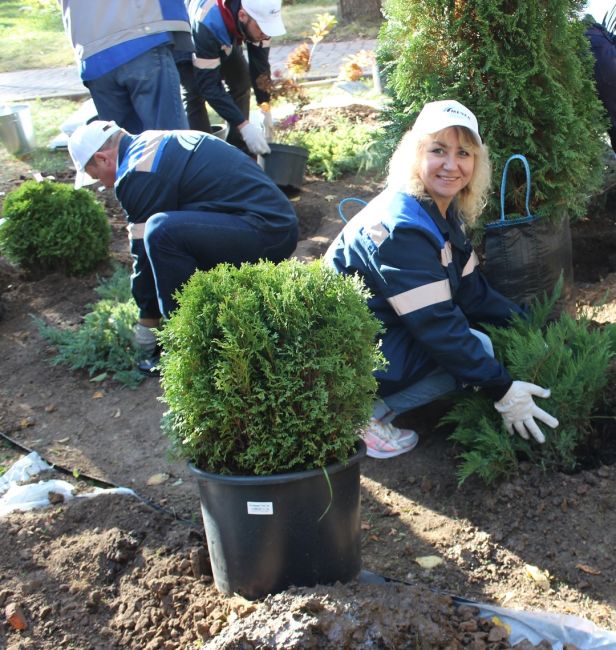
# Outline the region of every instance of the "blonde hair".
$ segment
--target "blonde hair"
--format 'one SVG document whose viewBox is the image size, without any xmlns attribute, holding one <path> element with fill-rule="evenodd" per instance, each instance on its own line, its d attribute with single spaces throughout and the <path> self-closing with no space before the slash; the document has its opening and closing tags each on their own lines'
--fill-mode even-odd
<svg viewBox="0 0 616 650">
<path fill-rule="evenodd" d="M 445 129 L 432 134 L 420 135 L 412 129 L 404 135 L 390 161 L 387 185 L 390 189 L 407 193 L 420 199 L 430 198 L 420 177 L 420 170 L 427 142 L 436 139 Z M 475 163 L 472 177 L 467 186 L 461 190 L 455 198 L 453 203 L 462 216 L 466 223 L 471 224 L 475 221 L 487 203 L 491 177 L 491 167 L 488 148 L 485 144 L 479 145 L 472 134 L 467 128 L 460 126 L 453 126 L 457 133 L 460 145 L 475 155 Z"/>
</svg>

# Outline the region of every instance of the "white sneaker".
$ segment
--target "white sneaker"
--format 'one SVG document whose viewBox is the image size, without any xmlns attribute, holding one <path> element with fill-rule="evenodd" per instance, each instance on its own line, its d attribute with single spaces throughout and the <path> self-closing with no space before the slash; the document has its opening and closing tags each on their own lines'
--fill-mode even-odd
<svg viewBox="0 0 616 650">
<path fill-rule="evenodd" d="M 415 431 L 408 429 L 401 429 L 389 424 L 385 424 L 374 418 L 373 417 L 364 431 L 362 437 L 367 447 L 367 455 L 372 458 L 383 459 L 394 457 L 410 451 L 415 448 L 418 442 L 418 436 Z"/>
</svg>

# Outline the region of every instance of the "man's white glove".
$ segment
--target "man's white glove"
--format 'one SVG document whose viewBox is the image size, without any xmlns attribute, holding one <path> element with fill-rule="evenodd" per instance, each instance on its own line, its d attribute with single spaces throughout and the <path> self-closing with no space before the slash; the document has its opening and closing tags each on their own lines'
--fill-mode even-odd
<svg viewBox="0 0 616 650">
<path fill-rule="evenodd" d="M 138 322 L 133 329 L 133 341 L 134 345 L 141 349 L 144 353 L 144 357 L 151 357 L 155 350 L 157 344 L 157 340 L 155 335 L 156 329 L 147 327 Z"/>
<path fill-rule="evenodd" d="M 272 116 L 270 110 L 260 112 L 262 115 L 262 120 L 264 135 L 267 142 L 272 142 L 274 139 L 274 129 Z"/>
<path fill-rule="evenodd" d="M 268 145 L 261 128 L 249 122 L 245 126 L 240 129 L 240 134 L 251 153 L 263 155 L 271 153 L 270 147 Z"/>
<path fill-rule="evenodd" d="M 534 384 L 521 381 L 514 381 L 509 389 L 502 399 L 494 403 L 494 407 L 502 416 L 506 428 L 510 435 L 514 435 L 514 429 L 523 439 L 529 439 L 529 432 L 538 443 L 545 443 L 545 436 L 537 425 L 534 418 L 538 419 L 553 429 L 559 425 L 558 420 L 537 406 L 531 396 L 546 398 L 550 397 L 550 390 L 541 387 Z"/>
</svg>

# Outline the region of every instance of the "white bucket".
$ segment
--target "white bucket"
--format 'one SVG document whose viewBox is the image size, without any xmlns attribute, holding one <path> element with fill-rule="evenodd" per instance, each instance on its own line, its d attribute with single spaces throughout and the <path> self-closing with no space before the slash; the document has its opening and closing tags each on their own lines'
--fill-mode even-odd
<svg viewBox="0 0 616 650">
<path fill-rule="evenodd" d="M 0 107 L 0 139 L 10 154 L 21 154 L 29 152 L 35 147 L 35 138 L 30 109 L 29 105 L 22 105 L 4 106 Z"/>
</svg>

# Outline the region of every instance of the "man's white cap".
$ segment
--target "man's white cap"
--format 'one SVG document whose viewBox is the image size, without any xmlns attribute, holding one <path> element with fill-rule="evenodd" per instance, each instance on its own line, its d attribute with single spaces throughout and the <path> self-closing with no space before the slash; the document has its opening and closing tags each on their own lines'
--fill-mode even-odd
<svg viewBox="0 0 616 650">
<path fill-rule="evenodd" d="M 482 141 L 479 134 L 477 118 L 471 111 L 459 102 L 455 100 L 443 100 L 431 102 L 425 104 L 418 116 L 412 128 L 412 130 L 420 136 L 432 134 L 452 126 L 460 126 L 465 127 L 470 130 L 476 139 L 477 143 L 481 145 Z"/>
<path fill-rule="evenodd" d="M 104 121 L 96 120 L 84 125 L 79 126 L 70 137 L 68 141 L 68 149 L 76 169 L 75 188 L 78 188 L 95 183 L 97 181 L 91 178 L 85 171 L 85 167 L 92 157 L 111 136 L 121 129 L 114 121 Z"/>
<path fill-rule="evenodd" d="M 268 36 L 272 37 L 281 36 L 287 32 L 282 20 L 281 11 L 282 0 L 242 0 L 241 5 L 244 10 L 255 20 L 262 32 Z"/>
</svg>

